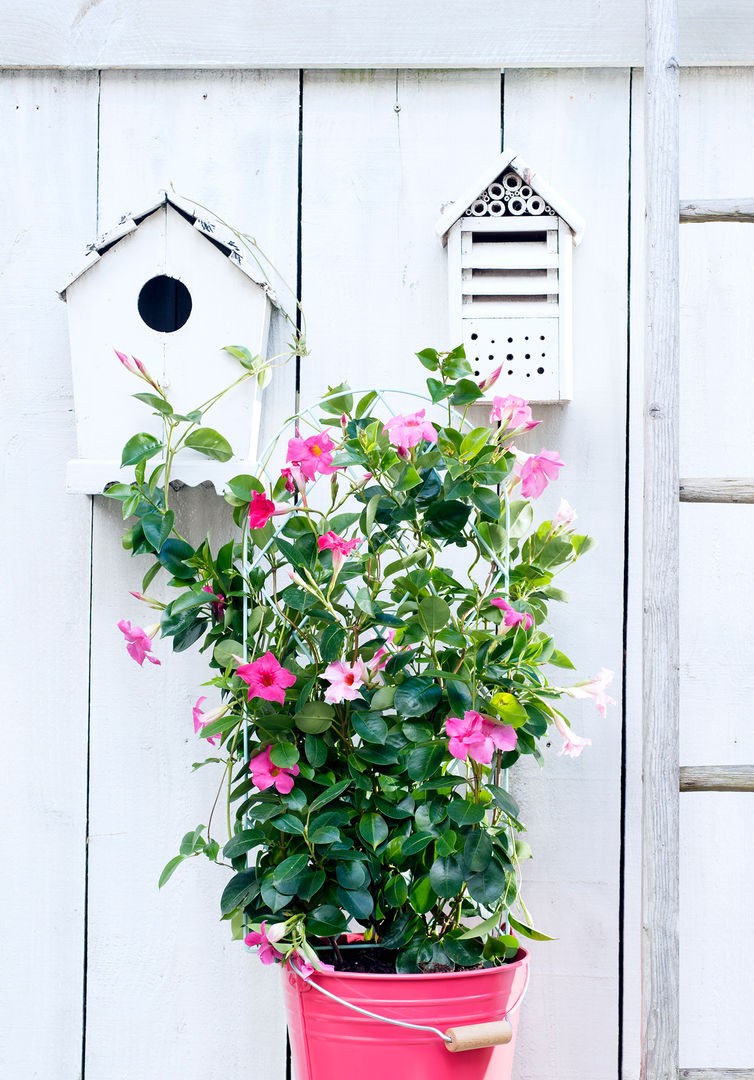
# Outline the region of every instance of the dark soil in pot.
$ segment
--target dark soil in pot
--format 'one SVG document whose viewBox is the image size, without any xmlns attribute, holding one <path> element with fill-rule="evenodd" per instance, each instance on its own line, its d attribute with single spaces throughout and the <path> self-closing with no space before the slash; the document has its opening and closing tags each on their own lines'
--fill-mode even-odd
<svg viewBox="0 0 754 1080">
<path fill-rule="evenodd" d="M 336 970 L 345 972 L 379 974 L 395 974 L 396 970 L 395 966 L 397 954 L 396 950 L 389 950 L 379 945 L 339 945 L 338 950 L 338 956 L 332 948 L 321 948 L 317 950 L 318 955 L 324 962 L 333 964 Z"/>
</svg>

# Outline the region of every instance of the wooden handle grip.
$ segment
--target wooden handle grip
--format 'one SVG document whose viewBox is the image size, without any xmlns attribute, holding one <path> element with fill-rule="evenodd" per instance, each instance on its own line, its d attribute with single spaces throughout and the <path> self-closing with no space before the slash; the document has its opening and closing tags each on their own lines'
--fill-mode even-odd
<svg viewBox="0 0 754 1080">
<path fill-rule="evenodd" d="M 508 1020 L 501 1020 L 492 1022 L 461 1026 L 448 1029 L 446 1034 L 453 1041 L 445 1044 L 447 1049 L 451 1052 L 457 1052 L 505 1044 L 509 1043 L 513 1036 L 512 1026 Z"/>
</svg>

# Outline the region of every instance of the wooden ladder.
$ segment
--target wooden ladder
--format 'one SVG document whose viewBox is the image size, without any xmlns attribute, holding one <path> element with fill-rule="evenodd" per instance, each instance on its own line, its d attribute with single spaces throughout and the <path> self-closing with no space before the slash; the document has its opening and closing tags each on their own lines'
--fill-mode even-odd
<svg viewBox="0 0 754 1080">
<path fill-rule="evenodd" d="M 643 633 L 642 942 L 642 1080 L 754 1080 L 754 1069 L 679 1068 L 679 791 L 754 791 L 754 766 L 679 767 L 679 502 L 754 503 L 754 479 L 679 479 L 679 264 L 678 231 L 680 222 L 754 222 L 754 200 L 691 201 L 679 204 L 679 129 L 678 0 L 646 0 L 645 122 L 647 293 L 644 424 Z"/>
</svg>

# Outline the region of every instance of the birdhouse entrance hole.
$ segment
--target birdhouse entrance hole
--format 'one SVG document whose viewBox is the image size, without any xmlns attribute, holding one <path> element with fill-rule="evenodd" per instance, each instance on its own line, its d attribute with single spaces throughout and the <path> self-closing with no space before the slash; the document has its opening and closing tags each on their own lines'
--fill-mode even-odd
<svg viewBox="0 0 754 1080">
<path fill-rule="evenodd" d="M 185 325 L 191 313 L 192 303 L 190 292 L 182 282 L 166 275 L 159 275 L 149 280 L 141 289 L 138 300 L 138 311 L 143 321 L 153 330 L 165 333 L 175 332 Z"/>
</svg>

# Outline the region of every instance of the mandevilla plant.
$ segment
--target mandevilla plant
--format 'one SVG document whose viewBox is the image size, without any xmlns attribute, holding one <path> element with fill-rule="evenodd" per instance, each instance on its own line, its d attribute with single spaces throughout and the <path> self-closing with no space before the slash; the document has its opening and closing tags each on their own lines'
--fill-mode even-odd
<svg viewBox="0 0 754 1080">
<path fill-rule="evenodd" d="M 604 716 L 610 672 L 570 687 L 551 682 L 553 671 L 574 667 L 544 628 L 549 602 L 566 600 L 553 579 L 589 548 L 590 539 L 573 531 L 574 513 L 564 500 L 555 518 L 535 525 L 532 504 L 564 465 L 555 452 L 526 455 L 513 447 L 516 437 L 537 425 L 525 400 L 495 396 L 489 426 L 470 428 L 465 415 L 500 372 L 477 384 L 461 347 L 446 354 L 428 348 L 417 355 L 428 372 L 427 389 L 444 422 L 429 421 L 424 412 L 380 418 L 381 398 L 373 391 L 356 402 L 345 384 L 328 393 L 318 429 L 289 438 L 286 466 L 270 490 L 254 476 L 235 476 L 227 495 L 240 536 L 213 553 L 207 538 L 195 546 L 177 533 L 168 501 L 171 460 L 182 444 L 214 457 L 228 452 L 221 435 L 201 427 L 201 412 L 179 418 L 192 426 L 181 445 L 175 415 L 160 385 L 139 366 L 155 393 L 140 396 L 165 421 L 166 438 L 138 436 L 128 442 L 123 461 L 136 465 L 134 483 L 115 485 L 106 494 L 122 501 L 124 518 L 136 519 L 123 542 L 134 554 L 153 558 L 136 597 L 160 612 L 160 622 L 145 630 L 120 622 L 132 658 L 159 664 L 152 647 L 158 630 L 180 652 L 198 641 L 208 660 L 217 704 L 205 711 L 205 695 L 194 706 L 194 730 L 211 745 L 228 803 L 221 837 L 211 820 L 188 833 L 162 874 L 161 885 L 184 859 L 203 854 L 232 872 L 221 897 L 221 913 L 265 963 L 295 961 L 303 975 L 325 965 L 318 951 L 327 946 L 340 964 L 345 933 L 362 933 L 401 973 L 478 967 L 515 958 L 519 935 L 540 939 L 520 895 L 520 862 L 530 855 L 516 803 L 507 789 L 506 774 L 525 754 L 542 761 L 541 743 L 553 725 L 563 738 L 562 754 L 577 756 L 590 741 L 575 735 L 556 704 L 561 697 L 592 698 Z M 174 596 L 167 604 L 143 594 L 163 568 Z M 164 461 L 147 477 L 147 460 L 162 451 Z"/>
</svg>

